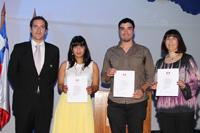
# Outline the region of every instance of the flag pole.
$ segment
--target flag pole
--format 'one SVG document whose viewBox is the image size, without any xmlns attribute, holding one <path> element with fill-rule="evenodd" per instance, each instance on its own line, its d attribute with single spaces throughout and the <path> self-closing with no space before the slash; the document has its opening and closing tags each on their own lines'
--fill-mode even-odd
<svg viewBox="0 0 200 133">
<path fill-rule="evenodd" d="M 3 7 L 1 11 L 1 20 L 0 31 L 5 21 L 6 10 L 5 9 L 5 3 L 4 1 Z"/>
<path fill-rule="evenodd" d="M 0 40 L 1 38 L 0 45 L 0 88 L 1 92 L 0 97 L 0 129 L 1 129 L 7 124 L 10 119 L 10 112 L 9 95 L 9 84 L 7 78 L 7 67 L 9 58 L 9 54 L 8 41 L 6 33 L 6 29 L 5 14 L 6 16 L 5 1 L 1 12 L 0 35 Z"/>
</svg>

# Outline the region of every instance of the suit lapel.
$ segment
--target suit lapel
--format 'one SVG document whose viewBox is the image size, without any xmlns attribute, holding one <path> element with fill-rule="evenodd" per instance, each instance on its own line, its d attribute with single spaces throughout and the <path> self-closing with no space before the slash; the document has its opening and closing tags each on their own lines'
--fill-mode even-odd
<svg viewBox="0 0 200 133">
<path fill-rule="evenodd" d="M 31 63 L 30 65 L 32 66 L 29 66 L 33 68 L 33 72 L 37 75 L 38 75 L 37 72 L 35 65 L 34 58 L 33 57 L 33 53 L 31 41 L 30 40 L 27 44 L 28 50 L 28 58 L 30 59 Z"/>
</svg>

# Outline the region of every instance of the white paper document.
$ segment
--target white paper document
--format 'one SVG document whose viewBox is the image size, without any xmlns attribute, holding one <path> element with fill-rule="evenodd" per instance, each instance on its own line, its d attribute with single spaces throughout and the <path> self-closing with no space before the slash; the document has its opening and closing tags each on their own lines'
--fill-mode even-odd
<svg viewBox="0 0 200 133">
<path fill-rule="evenodd" d="M 133 97 L 133 95 L 135 87 L 135 71 L 116 71 L 116 72 L 114 76 L 114 81 L 113 96 L 116 97 Z"/>
<path fill-rule="evenodd" d="M 68 92 L 67 90 L 67 102 L 87 102 L 87 91 L 86 89 L 88 85 L 87 78 L 86 76 L 73 76 L 67 79 Z"/>
<path fill-rule="evenodd" d="M 156 96 L 178 96 L 179 89 L 179 85 L 178 87 L 177 83 L 179 80 L 179 69 L 158 69 L 157 76 L 157 83 L 158 83 L 157 85 Z"/>
</svg>

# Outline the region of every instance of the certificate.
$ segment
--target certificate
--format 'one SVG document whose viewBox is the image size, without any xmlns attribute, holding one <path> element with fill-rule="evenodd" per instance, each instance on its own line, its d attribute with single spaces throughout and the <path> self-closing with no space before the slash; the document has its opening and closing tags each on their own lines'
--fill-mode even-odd
<svg viewBox="0 0 200 133">
<path fill-rule="evenodd" d="M 177 84 L 177 83 L 179 79 L 179 69 L 158 69 L 157 76 L 157 80 L 158 84 L 157 85 L 156 96 L 178 96 L 179 88 Z"/>
<path fill-rule="evenodd" d="M 114 81 L 113 96 L 116 97 L 133 97 L 134 90 L 135 84 L 135 71 L 116 71 L 115 75 L 114 76 Z"/>
<path fill-rule="evenodd" d="M 68 87 L 67 96 L 67 101 L 70 102 L 87 102 L 87 95 L 88 97 L 87 91 L 86 89 L 88 85 L 87 78 L 86 76 L 71 76 L 67 78 L 67 83 L 66 83 Z"/>
</svg>

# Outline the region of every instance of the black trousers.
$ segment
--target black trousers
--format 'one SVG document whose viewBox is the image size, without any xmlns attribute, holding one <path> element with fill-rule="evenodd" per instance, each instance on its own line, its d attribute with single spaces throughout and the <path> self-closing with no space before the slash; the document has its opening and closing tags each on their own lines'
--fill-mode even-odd
<svg viewBox="0 0 200 133">
<path fill-rule="evenodd" d="M 129 104 L 119 104 L 114 102 L 110 100 L 108 100 L 107 114 L 108 116 L 111 129 L 112 133 L 126 133 L 126 126 L 128 126 L 128 132 L 131 133 L 143 133 L 143 123 L 146 116 L 146 113 L 147 101 L 139 102 L 141 103 Z"/>
<path fill-rule="evenodd" d="M 15 117 L 15 129 L 16 133 L 49 133 L 50 128 L 51 118 L 51 117 L 46 115 L 44 111 L 41 110 L 41 106 L 39 101 L 39 97 L 36 95 L 34 98 L 33 102 L 32 104 L 31 102 L 29 107 L 27 107 L 27 110 L 23 110 L 16 114 Z"/>
<path fill-rule="evenodd" d="M 189 112 L 185 113 L 159 113 L 157 114 L 158 120 L 162 133 L 193 133 L 194 128 L 195 124 L 194 116 L 194 112 Z"/>
</svg>

